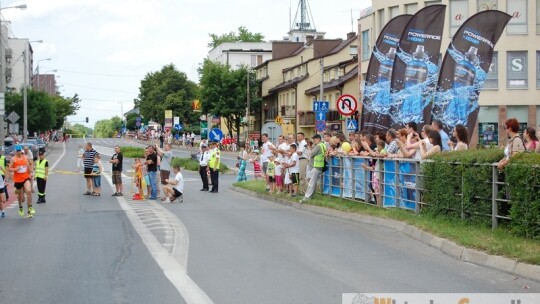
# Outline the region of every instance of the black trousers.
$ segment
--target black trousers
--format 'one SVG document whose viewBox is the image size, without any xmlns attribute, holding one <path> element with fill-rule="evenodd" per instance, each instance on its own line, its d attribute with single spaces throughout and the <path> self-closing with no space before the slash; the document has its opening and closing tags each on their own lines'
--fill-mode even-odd
<svg viewBox="0 0 540 304">
<path fill-rule="evenodd" d="M 212 190 L 210 191 L 217 192 L 218 192 L 218 185 L 219 171 L 218 169 L 214 169 L 210 168 L 210 174 L 212 186 Z"/>
<path fill-rule="evenodd" d="M 38 191 L 38 196 L 40 197 L 44 197 L 46 193 L 45 194 L 46 184 L 46 180 L 42 178 L 36 178 L 37 187 Z"/>
<path fill-rule="evenodd" d="M 203 184 L 203 189 L 204 189 L 208 190 L 209 188 L 207 172 L 207 166 L 200 166 L 199 169 L 200 176 Z"/>
</svg>

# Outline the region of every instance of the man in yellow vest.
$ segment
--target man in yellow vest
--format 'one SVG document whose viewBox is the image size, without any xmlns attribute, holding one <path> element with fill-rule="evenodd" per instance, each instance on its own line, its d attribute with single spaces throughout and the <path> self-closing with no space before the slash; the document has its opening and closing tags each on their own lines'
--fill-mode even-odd
<svg viewBox="0 0 540 304">
<path fill-rule="evenodd" d="M 211 191 L 208 192 L 213 193 L 217 193 L 218 191 L 219 168 L 220 164 L 220 153 L 217 142 L 211 142 L 210 147 L 211 147 L 210 156 L 208 163 L 208 171 L 210 175 L 212 187 Z"/>
<path fill-rule="evenodd" d="M 319 176 L 325 171 L 325 167 L 326 145 L 320 141 L 322 141 L 320 134 L 316 134 L 312 137 L 313 141 L 313 147 L 310 156 L 309 162 L 312 168 L 310 174 L 310 176 L 307 189 L 305 193 L 305 197 L 299 203 L 304 203 L 312 197 L 315 191 L 317 183 Z"/>
<path fill-rule="evenodd" d="M 49 166 L 48 162 L 45 158 L 44 151 L 40 150 L 38 154 L 39 158 L 35 163 L 35 174 L 38 191 L 38 197 L 37 204 L 46 203 L 45 194 L 46 185 L 48 174 Z"/>
<path fill-rule="evenodd" d="M 6 170 L 7 164 L 8 166 L 7 159 L 4 154 L 6 154 L 5 153 L 4 149 L 1 149 L 0 159 L 0 168 L 3 170 L 0 170 L 0 173 L 4 182 L 4 191 L 6 198 L 6 202 L 9 198 L 9 195 L 7 189 L 7 179 L 9 179 L 9 170 Z"/>
</svg>

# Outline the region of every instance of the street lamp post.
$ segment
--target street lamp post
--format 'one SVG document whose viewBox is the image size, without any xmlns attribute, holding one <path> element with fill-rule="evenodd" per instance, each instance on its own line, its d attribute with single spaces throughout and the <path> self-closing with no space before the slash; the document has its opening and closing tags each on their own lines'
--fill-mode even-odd
<svg viewBox="0 0 540 304">
<path fill-rule="evenodd" d="M 6 82 L 5 75 L 5 58 L 3 40 L 4 42 L 3 36 L 3 32 L 1 24 L 1 19 L 0 22 L 0 66 L 1 64 L 0 71 L 0 145 L 4 147 L 5 141 L 5 97 Z M 23 4 L 15 6 L 6 7 L 2 8 L 0 3 L 0 12 L 5 9 L 15 8 L 19 9 L 23 9 L 23 10 L 27 8 L 26 4 Z"/>
<path fill-rule="evenodd" d="M 28 78 L 27 76 L 28 72 L 28 65 L 29 49 L 28 47 L 30 43 L 29 41 L 25 46 L 25 50 L 23 52 L 24 71 L 23 88 L 23 141 L 27 141 L 28 131 L 28 96 L 27 98 Z M 40 43 L 44 42 L 42 40 L 39 40 L 35 41 L 31 41 L 33 42 Z"/>
</svg>

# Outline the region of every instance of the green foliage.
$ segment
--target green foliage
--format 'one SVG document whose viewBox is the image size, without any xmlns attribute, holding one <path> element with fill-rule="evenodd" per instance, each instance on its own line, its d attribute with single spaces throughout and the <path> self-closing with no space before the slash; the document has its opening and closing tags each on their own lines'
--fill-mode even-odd
<svg viewBox="0 0 540 304">
<path fill-rule="evenodd" d="M 512 220 L 511 224 L 514 232 L 528 238 L 540 239 L 540 154 L 534 153 L 521 153 L 512 157 L 509 165 L 505 167 L 506 180 L 508 180 L 510 197 L 512 202 L 510 213 Z"/>
<path fill-rule="evenodd" d="M 67 129 L 64 131 L 67 132 L 69 134 L 76 134 L 87 135 L 85 136 L 92 134 L 92 129 L 89 128 L 81 124 L 78 124 L 78 123 L 71 126 Z"/>
<path fill-rule="evenodd" d="M 176 157 L 172 159 L 171 165 L 173 166 L 178 165 L 186 170 L 193 171 L 198 171 L 199 169 L 199 162 L 190 158 L 180 158 Z M 227 166 L 222 163 L 220 163 L 220 172 L 226 172 L 230 169 Z"/>
<path fill-rule="evenodd" d="M 51 129 L 55 126 L 57 118 L 53 102 L 53 97 L 43 92 L 34 90 L 27 90 L 27 114 L 28 130 L 31 134 L 34 132 L 40 132 Z M 21 117 L 18 122 L 22 127 L 23 123 L 23 93 L 6 93 L 6 114 L 8 114 L 12 111 L 14 111 Z"/>
<path fill-rule="evenodd" d="M 122 125 L 122 121 L 120 117 L 116 116 L 114 118 L 108 119 L 100 120 L 96 122 L 94 130 L 94 136 L 97 138 L 110 138 L 112 137 L 121 129 Z"/>
<path fill-rule="evenodd" d="M 219 35 L 213 34 L 209 34 L 212 41 L 208 44 L 208 48 L 214 48 L 219 45 L 225 42 L 264 42 L 264 36 L 260 33 L 252 33 L 246 28 L 241 25 L 238 29 L 238 33 L 231 31 L 231 32 Z"/>
<path fill-rule="evenodd" d="M 178 116 L 184 124 L 191 124 L 198 123 L 200 114 L 192 111 L 191 107 L 192 101 L 196 98 L 198 91 L 197 85 L 188 79 L 185 73 L 178 71 L 174 65 L 170 64 L 163 67 L 160 71 L 156 72 L 148 73 L 141 82 L 139 95 L 137 100 L 135 100 L 135 106 L 139 108 L 141 115 L 146 119 L 153 120 L 160 123 L 164 123 L 164 110 L 173 110 L 173 116 Z"/>
<path fill-rule="evenodd" d="M 133 130 L 131 131 L 138 129 L 136 125 L 136 120 L 138 116 L 139 118 L 139 114 L 133 113 L 131 113 L 126 116 L 126 128 L 129 130 Z"/>
<path fill-rule="evenodd" d="M 76 114 L 80 107 L 80 99 L 77 94 L 70 98 L 66 98 L 59 95 L 51 96 L 52 102 L 54 106 L 54 110 L 56 114 L 56 119 L 53 128 L 56 129 L 60 129 L 63 125 L 67 116 L 74 115 Z"/>
<path fill-rule="evenodd" d="M 144 148 L 140 147 L 128 146 L 121 146 L 120 149 L 124 157 L 129 158 L 144 158 Z"/>
<path fill-rule="evenodd" d="M 425 162 L 423 166 L 425 191 L 424 200 L 430 205 L 423 210 L 436 215 L 443 215 L 453 218 L 465 217 L 469 220 L 480 221 L 486 224 L 490 222 L 490 217 L 480 216 L 478 214 L 491 214 L 492 206 L 491 202 L 492 194 L 492 168 L 491 164 L 497 162 L 504 157 L 503 151 L 499 149 L 484 149 L 478 150 L 456 151 L 434 155 L 431 162 Z"/>
<path fill-rule="evenodd" d="M 232 138 L 234 131 L 238 134 L 240 126 L 241 120 L 245 115 L 247 104 L 247 85 L 248 75 L 250 75 L 250 98 L 251 102 L 250 106 L 253 110 L 260 106 L 260 101 L 257 97 L 256 84 L 255 78 L 251 71 L 246 67 L 242 67 L 233 70 L 230 66 L 217 62 L 206 59 L 203 64 L 199 69 L 201 90 L 200 93 L 203 112 L 219 116 L 223 119 L 229 131 L 229 134 Z"/>
</svg>

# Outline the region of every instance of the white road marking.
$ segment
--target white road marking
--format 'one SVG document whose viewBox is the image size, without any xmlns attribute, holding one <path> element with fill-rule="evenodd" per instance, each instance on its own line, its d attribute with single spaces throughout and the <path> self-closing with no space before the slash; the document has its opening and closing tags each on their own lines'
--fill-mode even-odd
<svg viewBox="0 0 540 304">
<path fill-rule="evenodd" d="M 136 201 L 132 204 L 128 203 L 124 197 L 116 197 L 116 199 L 149 251 L 151 255 L 169 280 L 173 284 L 184 299 L 189 304 L 212 304 L 213 302 L 206 294 L 187 274 L 187 264 L 189 248 L 189 235 L 187 229 L 181 221 L 171 212 L 156 201 L 146 201 L 137 203 L 142 201 Z M 149 228 L 144 222 L 141 216 L 154 216 L 162 223 L 170 223 L 167 228 L 171 228 L 174 232 L 174 236 L 166 235 L 166 243 L 161 244 L 151 230 L 158 228 Z M 112 151 L 112 149 L 103 147 L 96 147 L 100 154 L 111 155 L 104 151 Z M 103 176 L 114 189 L 110 174 L 104 174 Z M 144 209 L 151 208 L 148 212 L 140 213 L 135 210 L 146 210 Z M 145 204 L 146 208 L 140 204 Z"/>
</svg>

